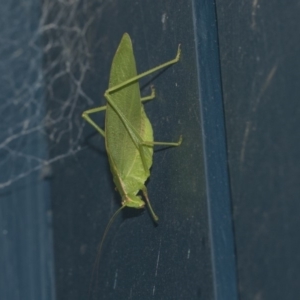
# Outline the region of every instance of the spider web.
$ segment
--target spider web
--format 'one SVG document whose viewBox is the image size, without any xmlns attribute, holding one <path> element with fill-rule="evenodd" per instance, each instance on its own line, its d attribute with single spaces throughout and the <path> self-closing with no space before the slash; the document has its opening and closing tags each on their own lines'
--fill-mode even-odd
<svg viewBox="0 0 300 300">
<path fill-rule="evenodd" d="M 91 66 L 96 37 L 94 29 L 104 7 L 103 1 L 81 1 L 71 0 L 67 1 L 51 0 L 46 0 L 39 4 L 34 1 L 22 0 L 24 1 L 3 1 L 1 5 L 1 15 L 0 72 L 0 84 L 1 88 L 0 103 L 0 190 L 36 171 L 43 177 L 51 176 L 51 165 L 57 161 L 73 155 L 82 150 L 82 135 L 85 124 L 80 114 L 88 107 L 96 106 L 86 92 L 93 70 Z M 105 1 L 106 5 L 111 1 Z"/>
</svg>

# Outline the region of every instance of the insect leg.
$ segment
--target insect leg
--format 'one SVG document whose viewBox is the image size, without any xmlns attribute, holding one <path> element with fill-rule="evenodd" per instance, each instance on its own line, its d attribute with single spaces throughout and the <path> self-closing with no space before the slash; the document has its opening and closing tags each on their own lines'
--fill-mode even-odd
<svg viewBox="0 0 300 300">
<path fill-rule="evenodd" d="M 150 145 L 143 145 L 143 140 L 139 133 L 136 130 L 127 119 L 123 113 L 116 104 L 112 101 L 111 97 L 107 91 L 104 95 L 108 102 L 119 116 L 123 123 L 130 136 L 132 137 L 133 141 L 138 149 L 140 154 L 144 169 L 147 175 L 149 176 L 149 169 L 147 166 L 144 150 L 144 147 Z"/>
<path fill-rule="evenodd" d="M 155 222 L 158 222 L 159 218 L 157 216 L 154 212 L 150 203 L 150 201 L 148 195 L 146 186 L 143 186 L 142 191 L 147 203 L 151 214 Z"/>
<path fill-rule="evenodd" d="M 82 117 L 92 126 L 105 138 L 105 131 L 98 126 L 89 116 L 91 114 L 96 113 L 102 111 L 106 109 L 106 106 L 102 106 L 100 107 L 99 107 L 87 110 L 82 113 Z"/>
<path fill-rule="evenodd" d="M 140 99 L 142 103 L 143 102 L 145 101 L 152 100 L 154 97 L 155 99 L 155 90 L 153 86 L 151 86 L 151 94 L 148 96 L 144 97 Z"/>
<path fill-rule="evenodd" d="M 113 87 L 110 88 L 105 92 L 108 93 L 108 94 L 117 90 L 125 86 L 142 78 L 151 74 L 152 73 L 176 63 L 179 61 L 181 51 L 180 46 L 180 44 L 179 43 L 176 57 L 174 59 L 162 64 L 147 71 L 140 74 Z"/>
<path fill-rule="evenodd" d="M 104 95 L 108 102 L 119 116 L 128 132 L 132 138 L 136 146 L 139 147 L 139 145 L 143 142 L 142 139 L 137 131 L 131 124 L 120 109 L 119 108 L 114 102 L 109 94 L 108 90 L 107 90 Z"/>
<path fill-rule="evenodd" d="M 177 146 L 181 145 L 182 141 L 182 136 L 180 136 L 179 140 L 176 144 L 176 142 L 162 142 L 148 141 L 144 141 L 143 140 L 142 145 L 151 146 L 157 145 L 168 146 Z"/>
<path fill-rule="evenodd" d="M 149 174 L 149 169 L 147 166 L 144 150 L 144 147 L 150 145 L 143 145 L 143 140 L 141 136 L 127 119 L 120 109 L 118 107 L 112 100 L 109 94 L 105 92 L 105 96 L 108 102 L 119 116 L 132 139 L 139 151 L 143 165 L 145 171 L 148 176 L 147 177 L 151 174 Z"/>
</svg>

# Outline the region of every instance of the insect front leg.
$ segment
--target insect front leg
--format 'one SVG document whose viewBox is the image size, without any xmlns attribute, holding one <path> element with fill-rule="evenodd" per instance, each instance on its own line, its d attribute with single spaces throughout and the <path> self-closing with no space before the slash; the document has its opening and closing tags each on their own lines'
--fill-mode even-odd
<svg viewBox="0 0 300 300">
<path fill-rule="evenodd" d="M 102 106 L 100 107 L 99 107 L 87 110 L 82 113 L 82 117 L 93 127 L 105 138 L 105 131 L 98 126 L 90 117 L 89 115 L 95 113 L 105 110 L 106 110 L 106 106 Z"/>
</svg>

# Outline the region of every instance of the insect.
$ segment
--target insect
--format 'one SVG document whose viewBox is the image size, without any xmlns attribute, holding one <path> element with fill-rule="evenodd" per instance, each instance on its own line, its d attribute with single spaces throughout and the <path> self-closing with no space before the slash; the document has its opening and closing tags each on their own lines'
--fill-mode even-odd
<svg viewBox="0 0 300 300">
<path fill-rule="evenodd" d="M 176 63 L 180 57 L 180 46 L 179 44 L 177 54 L 174 59 L 167 62 L 138 75 L 133 50 L 132 43 L 129 35 L 125 33 L 122 38 L 114 57 L 110 73 L 109 86 L 104 95 L 107 101 L 107 105 L 87 110 L 83 112 L 82 117 L 100 133 L 105 139 L 105 144 L 114 183 L 122 198 L 122 205 L 115 213 L 108 224 L 99 247 L 101 252 L 102 243 L 111 224 L 118 213 L 125 207 L 140 209 L 145 208 L 145 201 L 137 194 L 141 191 L 146 201 L 154 221 L 157 222 L 158 218 L 151 205 L 145 183 L 150 175 L 150 169 L 152 164 L 153 150 L 153 146 L 157 145 L 170 146 L 179 146 L 182 141 L 181 135 L 178 142 L 156 142 L 153 138 L 153 132 L 151 124 L 145 113 L 142 102 L 155 98 L 155 89 L 152 87 L 151 95 L 141 98 L 138 80 L 152 73 Z M 105 129 L 101 129 L 89 116 L 102 111 L 106 111 L 105 122 Z"/>
</svg>

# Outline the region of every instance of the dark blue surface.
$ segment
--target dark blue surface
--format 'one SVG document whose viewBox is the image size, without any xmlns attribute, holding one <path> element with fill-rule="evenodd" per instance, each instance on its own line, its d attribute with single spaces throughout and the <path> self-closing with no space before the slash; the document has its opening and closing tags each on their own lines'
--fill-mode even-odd
<svg viewBox="0 0 300 300">
<path fill-rule="evenodd" d="M 299 20 L 300 10 L 299 1 L 268 1 L 222 0 L 217 2 L 221 65 L 226 125 L 229 169 L 234 215 L 234 225 L 239 283 L 239 296 L 241 300 L 263 299 L 268 300 L 290 300 L 299 299 L 300 291 L 300 237 L 299 233 L 300 223 L 300 182 L 300 103 L 299 99 L 300 65 L 300 24 Z"/>
</svg>

